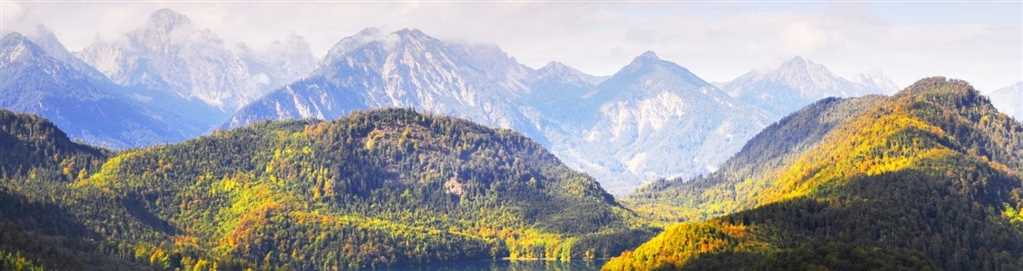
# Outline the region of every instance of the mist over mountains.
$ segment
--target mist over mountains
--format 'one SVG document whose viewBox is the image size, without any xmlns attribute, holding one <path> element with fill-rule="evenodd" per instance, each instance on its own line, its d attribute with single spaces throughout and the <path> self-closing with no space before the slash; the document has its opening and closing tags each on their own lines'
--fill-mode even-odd
<svg viewBox="0 0 1023 271">
<path fill-rule="evenodd" d="M 321 60 L 316 60 L 302 36 L 292 35 L 264 47 L 225 43 L 217 34 L 194 23 L 186 15 L 167 9 L 155 11 L 146 23 L 114 40 L 99 40 L 79 52 L 69 53 L 44 26 L 21 31 L 48 56 L 81 75 L 54 74 L 60 77 L 82 76 L 105 82 L 121 103 L 159 121 L 144 121 L 124 127 L 137 131 L 115 135 L 108 131 L 89 131 L 87 123 L 101 123 L 111 119 L 80 120 L 83 133 L 69 132 L 73 138 L 115 148 L 128 148 L 175 142 L 220 129 L 240 127 L 265 120 L 296 119 L 335 119 L 359 110 L 394 107 L 414 108 L 423 112 L 460 117 L 489 126 L 512 129 L 541 143 L 569 166 L 592 174 L 612 193 L 627 193 L 645 181 L 668 177 L 688 177 L 712 172 L 757 132 L 786 115 L 821 98 L 893 93 L 898 87 L 880 72 L 863 73 L 852 79 L 845 78 L 810 60 L 796 56 L 773 69 L 751 71 L 729 82 L 713 85 L 686 67 L 658 57 L 654 52 L 643 53 L 611 76 L 593 76 L 562 63 L 553 62 L 537 69 L 522 64 L 495 45 L 445 41 L 413 28 L 388 33 L 371 27 L 338 41 Z M 27 91 L 11 91 L 5 109 L 55 115 L 28 105 Z M 1008 98 L 994 98 L 993 103 L 1009 112 L 1013 110 Z M 83 98 L 68 91 L 55 94 L 71 101 Z M 166 133 L 150 133 L 147 125 L 159 125 Z M 148 134 L 145 139 L 126 140 L 126 134 Z M 4 82 L 14 82 L 18 75 L 5 75 Z M 57 118 L 52 119 L 61 127 L 68 125 Z"/>
<path fill-rule="evenodd" d="M 1023 82 L 1017 82 L 1016 84 L 998 89 L 988 93 L 994 105 L 1004 113 L 1013 117 L 1018 120 L 1023 120 Z"/>
</svg>

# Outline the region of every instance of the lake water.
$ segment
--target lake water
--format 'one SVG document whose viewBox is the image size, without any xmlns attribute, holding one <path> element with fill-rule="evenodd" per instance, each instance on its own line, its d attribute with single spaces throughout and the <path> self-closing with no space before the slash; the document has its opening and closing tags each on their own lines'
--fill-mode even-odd
<svg viewBox="0 0 1023 271">
<path fill-rule="evenodd" d="M 520 260 L 516 261 L 500 260 L 481 260 L 477 261 L 450 263 L 436 264 L 421 266 L 391 268 L 386 270 L 399 271 L 598 271 L 605 260 L 585 261 L 561 262 L 557 261 L 524 261 Z"/>
</svg>

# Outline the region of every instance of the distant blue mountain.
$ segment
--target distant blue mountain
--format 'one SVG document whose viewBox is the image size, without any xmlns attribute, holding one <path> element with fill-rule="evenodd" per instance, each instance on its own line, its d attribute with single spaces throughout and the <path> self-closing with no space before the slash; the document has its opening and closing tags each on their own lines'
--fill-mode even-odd
<svg viewBox="0 0 1023 271">
<path fill-rule="evenodd" d="M 829 97 L 857 97 L 872 94 L 888 94 L 896 92 L 899 88 L 882 74 L 861 74 L 858 81 L 849 80 L 835 74 L 822 65 L 798 56 L 785 61 L 781 66 L 774 69 L 762 71 L 755 70 L 747 73 L 723 85 L 722 89 L 740 101 L 760 108 L 771 115 L 772 119 L 776 120 L 781 118 L 821 99 Z"/>
<path fill-rule="evenodd" d="M 195 135 L 201 132 L 182 122 L 179 116 L 150 107 L 142 106 L 127 96 L 131 91 L 115 84 L 101 76 L 83 71 L 81 67 L 61 60 L 23 35 L 17 32 L 6 34 L 0 41 L 0 108 L 21 112 L 33 113 L 53 121 L 73 139 L 113 148 L 122 148 L 180 141 Z"/>
</svg>

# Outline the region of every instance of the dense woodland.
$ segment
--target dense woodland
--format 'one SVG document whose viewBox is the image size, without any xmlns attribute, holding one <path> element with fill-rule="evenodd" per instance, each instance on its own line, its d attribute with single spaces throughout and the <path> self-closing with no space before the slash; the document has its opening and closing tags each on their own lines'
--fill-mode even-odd
<svg viewBox="0 0 1023 271">
<path fill-rule="evenodd" d="M 1022 203 L 1023 183 L 1019 174 L 1023 168 L 1023 124 L 997 112 L 989 101 L 965 82 L 936 78 L 924 79 L 894 96 L 863 104 L 853 101 L 824 101 L 769 128 L 764 135 L 805 127 L 806 133 L 795 138 L 780 137 L 776 141 L 790 143 L 770 151 L 755 139 L 731 163 L 730 171 L 690 181 L 662 181 L 630 199 L 631 203 L 646 209 L 659 201 L 677 205 L 673 212 L 658 217 L 693 221 L 675 225 L 643 245 L 608 262 L 604 270 L 736 270 L 1021 270 L 1023 266 L 1023 234 L 1019 212 Z M 743 161 L 772 161 L 753 168 L 738 166 Z M 853 113 L 842 121 L 827 121 L 836 112 Z M 694 221 L 710 217 L 706 222 Z"/>
<path fill-rule="evenodd" d="M 4 113 L 4 147 L 26 155 L 9 155 L 0 193 L 3 235 L 4 264 L 65 269 L 87 266 L 127 269 L 145 268 L 199 270 L 256 268 L 315 269 L 323 270 L 384 267 L 443 261 L 496 258 L 582 260 L 613 256 L 648 239 L 654 231 L 640 226 L 632 212 L 622 207 L 589 176 L 569 170 L 539 145 L 509 130 L 494 130 L 457 119 L 429 116 L 398 109 L 358 113 L 333 122 L 303 121 L 266 123 L 216 134 L 179 144 L 124 151 L 116 154 L 69 142 L 52 124 L 31 116 Z"/>
<path fill-rule="evenodd" d="M 985 97 L 964 82 L 930 77 L 893 96 L 822 100 L 764 130 L 716 173 L 689 180 L 660 180 L 619 203 L 588 176 L 568 169 L 539 145 L 511 131 L 491 129 L 458 119 L 425 115 L 402 109 L 360 112 L 335 121 L 268 122 L 214 134 L 177 144 L 114 152 L 73 143 L 51 123 L 37 117 L 0 111 L 0 149 L 10 150 L 0 165 L 0 270 L 76 269 L 85 266 L 108 270 L 226 270 L 255 269 L 326 270 L 376 269 L 440 262 L 498 258 L 582 261 L 615 256 L 602 268 L 614 270 L 1021 270 L 1023 261 L 1023 124 L 997 112 Z M 647 225 L 670 225 L 661 233 Z"/>
</svg>

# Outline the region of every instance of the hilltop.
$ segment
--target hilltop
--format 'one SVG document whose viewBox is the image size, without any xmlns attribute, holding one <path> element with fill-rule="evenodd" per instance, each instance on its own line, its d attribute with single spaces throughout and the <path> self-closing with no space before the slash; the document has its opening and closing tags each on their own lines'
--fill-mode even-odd
<svg viewBox="0 0 1023 271">
<path fill-rule="evenodd" d="M 1021 268 L 1023 228 L 1019 214 L 1023 184 L 1019 174 L 1023 168 L 1023 125 L 994 109 L 989 100 L 963 81 L 928 77 L 893 96 L 821 101 L 787 118 L 758 135 L 718 173 L 693 180 L 663 180 L 632 199 L 638 205 L 662 204 L 675 207 L 676 213 L 667 215 L 689 221 L 671 227 L 645 244 L 610 261 L 603 269 L 610 270 L 681 269 L 704 270 L 728 269 L 777 270 L 801 269 L 872 270 L 889 268 L 919 270 L 1000 270 Z M 764 142 L 779 142 L 772 146 Z"/>
</svg>

